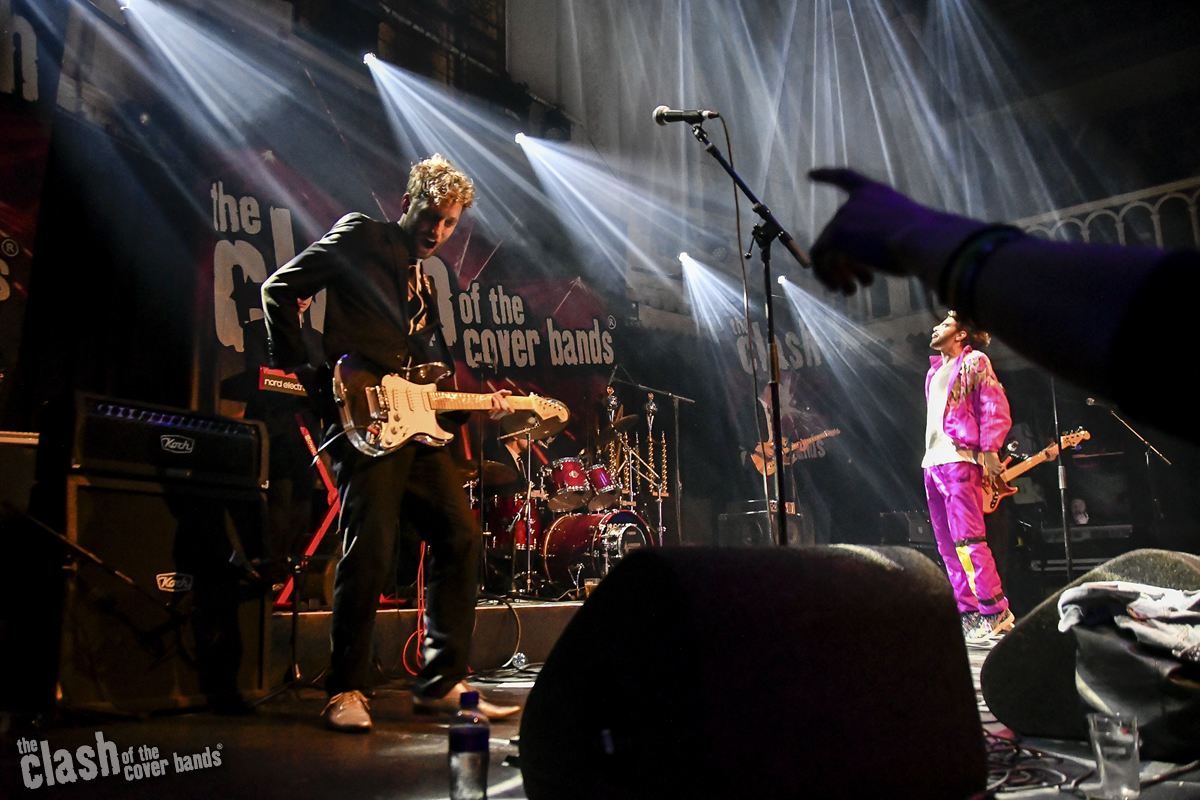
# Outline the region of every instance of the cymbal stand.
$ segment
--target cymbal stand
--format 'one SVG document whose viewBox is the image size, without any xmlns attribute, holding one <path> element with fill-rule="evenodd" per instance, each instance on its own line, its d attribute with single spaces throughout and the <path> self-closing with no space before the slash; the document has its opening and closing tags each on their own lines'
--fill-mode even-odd
<svg viewBox="0 0 1200 800">
<path fill-rule="evenodd" d="M 534 546 L 534 527 L 532 523 L 532 432 L 527 430 L 525 434 L 526 446 L 524 458 L 526 469 L 526 482 L 525 502 L 523 508 L 523 515 L 526 528 L 525 537 L 526 568 L 525 573 L 525 594 L 533 594 L 532 577 L 532 553 Z M 516 537 L 514 532 L 513 540 L 515 544 Z"/>
<path fill-rule="evenodd" d="M 654 392 L 649 392 L 648 400 L 644 407 L 646 415 L 648 434 L 648 450 L 647 457 L 651 472 L 653 472 L 654 422 L 656 412 L 658 408 L 654 398 Z M 658 516 L 658 540 L 660 547 L 664 541 L 665 527 L 663 513 L 663 498 L 666 481 L 665 473 L 656 481 L 651 481 L 652 492 L 656 495 Z M 662 443 L 662 448 L 666 447 L 665 437 Z"/>
<path fill-rule="evenodd" d="M 468 494 L 469 507 L 476 510 L 480 521 L 482 542 L 478 567 L 478 590 L 481 594 L 485 591 L 487 571 L 487 562 L 489 545 L 488 541 L 491 534 L 485 508 L 483 507 L 482 492 L 480 496 L 479 505 L 476 505 L 475 491 L 478 485 L 481 489 L 482 474 L 477 474 L 476 478 L 466 482 L 464 486 Z M 478 472 L 482 473 L 482 462 Z"/>
<path fill-rule="evenodd" d="M 520 512 L 510 525 L 512 535 L 511 556 L 512 569 L 511 582 L 511 592 L 515 595 L 521 594 L 517 579 L 517 560 L 518 556 L 517 533 L 517 525 L 523 521 L 525 525 L 525 554 L 526 565 L 524 594 L 533 595 L 532 551 L 534 546 L 534 531 L 532 521 L 532 465 L 533 461 L 532 436 L 533 427 L 499 437 L 499 442 L 523 436 L 526 442 L 526 449 L 523 457 L 526 482 L 525 499 Z"/>
</svg>

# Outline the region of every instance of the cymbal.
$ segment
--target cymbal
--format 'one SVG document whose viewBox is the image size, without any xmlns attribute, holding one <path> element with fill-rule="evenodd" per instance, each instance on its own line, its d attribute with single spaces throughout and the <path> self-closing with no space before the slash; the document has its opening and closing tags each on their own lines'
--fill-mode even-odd
<svg viewBox="0 0 1200 800">
<path fill-rule="evenodd" d="M 522 477 L 514 467 L 490 460 L 483 460 L 482 465 L 482 479 L 484 484 L 493 485 L 500 485 L 518 481 Z M 475 481 L 480 475 L 480 467 L 478 462 L 462 465 L 462 477 L 467 481 Z"/>
<path fill-rule="evenodd" d="M 525 438 L 527 435 L 535 441 L 541 441 L 557 435 L 566 427 L 567 420 L 556 417 L 551 417 L 541 420 L 533 417 L 529 427 L 516 429 L 499 438 L 505 441 L 516 438 Z"/>
<path fill-rule="evenodd" d="M 601 447 L 605 446 L 616 439 L 619 434 L 627 432 L 633 429 L 637 425 L 639 418 L 637 414 L 620 417 L 615 420 L 600 433 L 598 439 L 598 445 Z"/>
</svg>

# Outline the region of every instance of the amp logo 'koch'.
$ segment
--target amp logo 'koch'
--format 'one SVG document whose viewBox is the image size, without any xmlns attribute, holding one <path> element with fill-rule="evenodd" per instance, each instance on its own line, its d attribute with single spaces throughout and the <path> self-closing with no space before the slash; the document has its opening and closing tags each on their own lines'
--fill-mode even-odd
<svg viewBox="0 0 1200 800">
<path fill-rule="evenodd" d="M 160 591 L 178 593 L 190 591 L 193 587 L 193 576 L 185 573 L 164 573 L 156 575 L 156 581 L 157 587 Z"/>
<path fill-rule="evenodd" d="M 173 453 L 185 454 L 193 452 L 195 447 L 195 441 L 190 438 L 178 435 L 165 435 L 160 435 L 160 440 L 161 448 L 165 451 Z"/>
</svg>

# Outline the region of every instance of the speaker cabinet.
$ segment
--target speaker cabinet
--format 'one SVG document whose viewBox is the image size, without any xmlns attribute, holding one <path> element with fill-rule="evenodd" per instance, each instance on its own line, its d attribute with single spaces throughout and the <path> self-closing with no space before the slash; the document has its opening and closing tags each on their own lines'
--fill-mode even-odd
<svg viewBox="0 0 1200 800">
<path fill-rule="evenodd" d="M 718 538 L 716 545 L 724 547 L 773 547 L 776 543 L 775 516 L 764 510 L 738 513 L 724 513 L 718 516 Z M 814 544 L 812 536 L 806 534 L 801 514 L 786 513 L 786 524 L 787 546 L 794 547 Z"/>
<path fill-rule="evenodd" d="M 643 550 L 627 558 L 608 575 L 568 625 L 547 660 L 529 696 L 521 721 L 521 764 L 528 798 L 797 797 L 961 799 L 984 789 L 986 769 L 982 730 L 958 614 L 947 579 L 927 558 L 909 549 L 826 546 L 806 548 L 689 548 Z"/>
<path fill-rule="evenodd" d="M 266 516 L 264 496 L 257 490 L 181 482 L 162 483 L 74 474 L 65 478 L 65 536 L 95 556 L 104 566 L 59 547 L 70 556 L 62 573 L 60 625 L 51 626 L 60 637 L 46 649 L 56 665 L 58 701 L 64 707 L 91 710 L 141 712 L 213 704 L 233 704 L 265 691 L 264 643 L 270 607 L 266 582 L 255 578 L 247 560 L 263 556 Z M 117 570 L 127 581 L 109 572 Z"/>
</svg>

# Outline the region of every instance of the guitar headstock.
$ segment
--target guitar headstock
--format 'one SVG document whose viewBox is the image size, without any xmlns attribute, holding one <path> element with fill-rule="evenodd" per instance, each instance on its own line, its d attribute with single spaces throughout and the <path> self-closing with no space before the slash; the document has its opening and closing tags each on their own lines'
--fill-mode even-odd
<svg viewBox="0 0 1200 800">
<path fill-rule="evenodd" d="M 532 411 L 542 420 L 555 419 L 562 423 L 566 423 L 569 418 L 569 411 L 566 405 L 560 401 L 531 394 L 529 397 Z"/>
<path fill-rule="evenodd" d="M 1081 428 L 1075 431 L 1065 434 L 1061 437 L 1061 447 L 1064 449 L 1077 446 L 1081 442 L 1090 438 L 1089 432 Z"/>
</svg>

